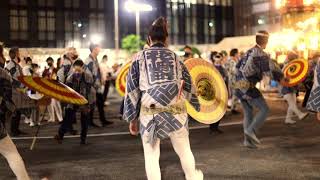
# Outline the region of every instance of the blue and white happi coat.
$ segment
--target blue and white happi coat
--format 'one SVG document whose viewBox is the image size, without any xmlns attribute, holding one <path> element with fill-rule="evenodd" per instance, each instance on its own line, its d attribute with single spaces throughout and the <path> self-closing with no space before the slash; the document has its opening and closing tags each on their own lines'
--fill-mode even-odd
<svg viewBox="0 0 320 180">
<path fill-rule="evenodd" d="M 269 76 L 274 80 L 279 81 L 283 78 L 283 74 L 280 68 L 271 60 L 269 55 L 265 52 L 264 52 L 262 48 L 257 45 L 246 52 L 245 56 L 241 58 L 236 67 L 237 68 L 236 77 L 236 82 L 238 83 L 242 81 L 250 83 L 250 87 L 235 88 L 235 95 L 241 100 L 248 100 L 257 98 L 262 96 L 261 92 L 255 87 L 257 83 L 261 81 L 264 75 Z"/>
<path fill-rule="evenodd" d="M 168 138 L 170 134 L 183 128 L 188 128 L 188 115 L 183 104 L 184 112 L 174 114 L 167 112 L 161 112 L 154 114 L 140 114 L 141 107 L 149 107 L 155 104 L 155 108 L 163 108 L 183 103 L 187 100 L 197 109 L 199 109 L 199 103 L 193 87 L 190 74 L 180 59 L 175 53 L 159 44 L 157 44 L 148 49 L 139 52 L 133 61 L 127 77 L 126 93 L 124 103 L 124 111 L 123 118 L 127 121 L 140 120 L 140 133 L 142 136 L 146 136 L 150 139 L 149 143 L 153 143 L 156 138 L 163 139 Z M 180 101 L 178 95 L 182 79 L 184 83 L 180 99 Z"/>
<path fill-rule="evenodd" d="M 308 110 L 316 112 L 320 112 L 320 61 L 319 59 L 316 68 L 315 66 L 314 77 L 314 83 L 308 100 L 307 107 Z"/>
</svg>

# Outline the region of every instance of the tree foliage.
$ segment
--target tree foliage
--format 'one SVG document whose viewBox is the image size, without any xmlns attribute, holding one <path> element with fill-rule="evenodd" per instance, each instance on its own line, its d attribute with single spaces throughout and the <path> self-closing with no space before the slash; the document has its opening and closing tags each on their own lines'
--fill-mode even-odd
<svg viewBox="0 0 320 180">
<path fill-rule="evenodd" d="M 126 50 L 130 53 L 132 54 L 138 52 L 142 48 L 145 43 L 145 42 L 141 40 L 140 36 L 134 35 L 135 34 L 130 34 L 123 38 L 121 43 L 121 47 Z"/>
</svg>

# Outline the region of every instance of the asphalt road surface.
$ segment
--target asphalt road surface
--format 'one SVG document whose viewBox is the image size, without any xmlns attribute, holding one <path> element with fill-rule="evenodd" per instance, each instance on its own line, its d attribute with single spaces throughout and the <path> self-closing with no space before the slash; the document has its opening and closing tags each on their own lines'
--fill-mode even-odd
<svg viewBox="0 0 320 180">
<path fill-rule="evenodd" d="M 268 103 L 271 109 L 268 120 L 258 134 L 258 136 L 262 142 L 258 149 L 248 149 L 242 146 L 243 135 L 242 130 L 242 114 L 238 115 L 227 114 L 222 121 L 221 129 L 225 132 L 219 135 L 211 134 L 206 126 L 191 121 L 190 139 L 193 152 L 195 156 L 197 168 L 203 171 L 206 180 L 216 179 L 220 180 L 229 179 L 269 180 L 273 179 L 288 180 L 320 179 L 320 125 L 313 114 L 303 121 L 298 121 L 296 125 L 287 126 L 283 123 L 287 106 L 285 102 L 275 97 L 269 97 Z M 33 179 L 40 179 L 45 177 L 51 180 L 146 180 L 144 168 L 143 150 L 140 138 L 127 135 L 127 124 L 118 118 L 119 99 L 113 99 L 111 105 L 106 107 L 108 118 L 116 123 L 109 127 L 89 130 L 88 145 L 80 145 L 78 137 L 69 136 L 60 146 L 51 138 L 57 132 L 58 124 L 44 124 L 41 128 L 40 134 L 34 150 L 30 151 L 31 137 L 36 130 L 23 124 L 23 130 L 30 134 L 14 140 L 26 164 L 28 172 Z M 184 176 L 178 158 L 173 149 L 169 140 L 164 140 L 161 145 L 161 155 L 160 162 L 163 180 L 183 180 Z M 4 158 L 0 156 L 0 179 L 9 180 L 15 178 Z"/>
</svg>

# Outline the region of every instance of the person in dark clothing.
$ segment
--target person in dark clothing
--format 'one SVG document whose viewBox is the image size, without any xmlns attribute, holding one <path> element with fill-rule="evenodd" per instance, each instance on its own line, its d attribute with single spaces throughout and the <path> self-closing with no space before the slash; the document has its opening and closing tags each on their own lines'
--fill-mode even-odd
<svg viewBox="0 0 320 180">
<path fill-rule="evenodd" d="M 193 58 L 193 54 L 192 47 L 187 45 L 184 47 L 184 54 L 183 58 L 184 56 L 184 61 L 189 60 L 187 59 Z"/>
<path fill-rule="evenodd" d="M 101 79 L 101 73 L 97 57 L 100 51 L 100 46 L 97 44 L 90 44 L 90 50 L 91 54 L 89 56 L 85 61 L 85 68 L 87 73 L 91 74 L 94 80 L 94 84 L 93 86 L 95 90 L 96 94 L 96 104 L 99 114 L 99 118 L 102 126 L 105 127 L 105 126 L 113 124 L 113 122 L 109 121 L 107 121 L 105 117 L 104 104 L 104 100 L 102 84 Z M 93 122 L 93 118 L 94 108 L 92 108 L 90 112 L 89 125 L 93 127 L 100 127 L 97 125 Z"/>
<path fill-rule="evenodd" d="M 58 133 L 55 137 L 55 139 L 59 142 L 57 143 L 62 143 L 63 138 L 65 133 L 69 131 L 72 127 L 73 119 L 75 119 L 76 114 L 77 110 L 81 112 L 81 134 L 80 136 L 81 140 L 80 144 L 86 144 L 86 139 L 88 128 L 88 120 L 89 116 L 90 108 L 94 103 L 92 102 L 90 98 L 91 88 L 93 85 L 93 79 L 91 75 L 85 71 L 83 67 L 84 65 L 83 61 L 79 60 L 76 60 L 72 66 L 73 70 L 71 74 L 67 77 L 66 81 L 66 85 L 67 85 L 76 91 L 87 99 L 88 99 L 89 103 L 85 105 L 81 106 L 69 104 L 67 105 L 65 113 L 65 119 L 63 120 L 58 132 Z"/>
<path fill-rule="evenodd" d="M 228 84 L 228 78 L 227 73 L 223 66 L 222 65 L 223 55 L 221 53 L 217 53 L 213 58 L 213 63 L 216 68 L 220 73 L 224 80 L 226 84 L 227 86 Z M 210 124 L 209 128 L 211 132 L 211 133 L 215 133 L 219 134 L 223 133 L 223 131 L 219 129 L 220 120 L 215 123 L 211 124 Z"/>
<path fill-rule="evenodd" d="M 48 57 L 46 60 L 46 61 L 48 65 L 48 67 L 46 67 L 42 74 L 42 77 L 45 77 L 51 79 L 56 79 L 56 77 L 58 69 L 54 67 L 54 61 L 52 57 Z"/>
</svg>

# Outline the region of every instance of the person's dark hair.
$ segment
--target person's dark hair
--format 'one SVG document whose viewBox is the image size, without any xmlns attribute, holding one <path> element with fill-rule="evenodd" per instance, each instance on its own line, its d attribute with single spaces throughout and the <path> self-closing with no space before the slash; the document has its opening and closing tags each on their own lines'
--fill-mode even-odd
<svg viewBox="0 0 320 180">
<path fill-rule="evenodd" d="M 57 60 L 56 65 L 57 63 L 57 69 L 60 69 L 61 64 L 61 60 L 60 56 Z"/>
<path fill-rule="evenodd" d="M 268 42 L 269 37 L 269 33 L 267 31 L 261 30 L 262 31 L 258 31 L 256 35 L 256 43 L 261 46 L 264 45 L 266 45 Z"/>
<path fill-rule="evenodd" d="M 73 63 L 73 67 L 78 66 L 83 67 L 84 63 L 82 60 L 77 60 Z"/>
<path fill-rule="evenodd" d="M 159 41 L 164 43 L 166 40 L 168 36 L 167 23 L 166 19 L 163 17 L 159 17 L 159 18 L 155 20 L 152 24 L 151 28 L 149 30 L 148 36 L 150 36 L 151 40 L 154 41 Z"/>
<path fill-rule="evenodd" d="M 184 49 L 188 49 L 192 50 L 192 47 L 188 45 L 185 45 Z"/>
<path fill-rule="evenodd" d="M 29 57 L 25 57 L 24 59 L 26 64 L 28 64 L 30 61 L 32 64 L 32 59 Z"/>
<path fill-rule="evenodd" d="M 210 60 L 213 61 L 214 61 L 214 57 L 219 53 L 216 51 L 211 51 L 210 56 Z"/>
<path fill-rule="evenodd" d="M 31 66 L 32 69 L 39 68 L 39 65 L 35 63 L 32 63 Z"/>
<path fill-rule="evenodd" d="M 230 56 L 234 57 L 235 55 L 239 53 L 238 49 L 235 48 L 230 51 Z"/>
<path fill-rule="evenodd" d="M 218 53 L 213 57 L 218 58 L 219 58 L 219 59 L 224 57 L 223 53 Z"/>
<path fill-rule="evenodd" d="M 17 47 L 12 47 L 9 51 L 9 57 L 12 59 L 16 58 L 17 52 L 18 54 L 19 48 Z"/>
<path fill-rule="evenodd" d="M 54 62 L 54 59 L 52 57 L 48 57 L 46 60 L 46 62 L 50 61 Z"/>
<path fill-rule="evenodd" d="M 107 55 L 103 55 L 102 59 L 104 59 L 108 57 Z"/>
<path fill-rule="evenodd" d="M 91 43 L 89 46 L 90 52 L 92 52 L 95 48 L 99 47 L 99 45 L 94 43 Z"/>
</svg>

